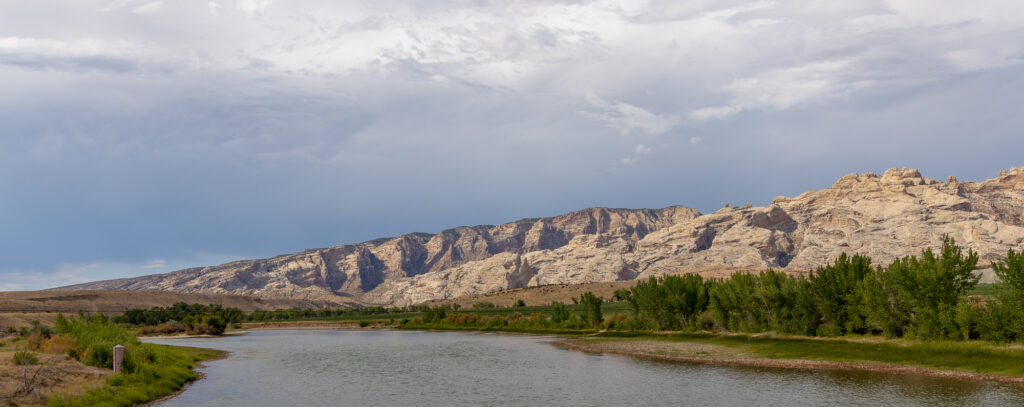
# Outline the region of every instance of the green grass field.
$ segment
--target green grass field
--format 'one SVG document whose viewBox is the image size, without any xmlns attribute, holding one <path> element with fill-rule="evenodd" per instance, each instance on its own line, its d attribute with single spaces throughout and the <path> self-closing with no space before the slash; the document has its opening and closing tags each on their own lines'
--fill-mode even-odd
<svg viewBox="0 0 1024 407">
<path fill-rule="evenodd" d="M 978 295 L 984 298 L 990 298 L 996 296 L 999 292 L 997 284 L 977 284 L 967 295 Z"/>
</svg>

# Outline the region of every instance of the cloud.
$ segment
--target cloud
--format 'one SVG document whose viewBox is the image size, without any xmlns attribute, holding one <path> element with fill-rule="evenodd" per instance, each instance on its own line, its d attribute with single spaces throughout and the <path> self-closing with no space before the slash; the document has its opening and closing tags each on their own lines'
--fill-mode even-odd
<svg viewBox="0 0 1024 407">
<path fill-rule="evenodd" d="M 164 9 L 165 5 L 162 1 L 155 1 L 151 2 L 148 2 L 139 6 L 137 6 L 132 9 L 132 13 L 141 14 L 145 14 L 158 12 Z"/>
<path fill-rule="evenodd" d="M 724 202 L 748 202 L 830 185 L 835 175 L 907 165 L 932 174 L 985 178 L 991 166 L 1021 165 L 1019 95 L 1024 94 L 1023 2 L 999 1 L 949 3 L 939 7 L 927 2 L 700 1 L 588 2 L 421 2 L 407 1 L 288 2 L 216 0 L 195 2 L 85 0 L 70 2 L 22 2 L 0 14 L 0 189 L 13 192 L 0 199 L 0 282 L 16 284 L 9 273 L 37 273 L 51 279 L 62 265 L 101 264 L 76 275 L 82 278 L 119 277 L 366 240 L 382 236 L 562 213 L 588 206 L 657 207 L 678 204 L 714 211 Z M 964 159 L 960 147 L 965 133 L 972 135 L 973 159 Z M 193 253 L 204 250 L 240 256 L 195 260 Z M 735 173 L 765 172 L 765 177 L 735 177 Z M 693 147 L 712 139 L 715 149 Z"/>
<path fill-rule="evenodd" d="M 793 67 L 771 70 L 752 76 L 734 80 L 724 88 L 731 96 L 729 105 L 700 108 L 688 114 L 691 119 L 702 121 L 728 118 L 745 110 L 766 109 L 781 111 L 804 104 L 816 102 L 845 95 L 852 91 L 869 86 L 881 78 L 875 78 L 856 68 L 856 63 L 852 59 L 820 61 Z"/>
<path fill-rule="evenodd" d="M 47 69 L 67 71 L 107 71 L 123 73 L 136 70 L 139 66 L 138 57 L 145 52 L 137 45 L 123 41 L 110 42 L 96 39 L 80 39 L 71 41 L 18 37 L 2 37 L 0 41 L 0 64 L 9 65 L 33 69 Z"/>
<path fill-rule="evenodd" d="M 700 108 L 692 112 L 688 115 L 689 118 L 700 121 L 718 119 L 724 119 L 739 113 L 743 110 L 742 106 L 728 105 L 727 106 L 711 107 Z"/>
<path fill-rule="evenodd" d="M 247 16 L 251 17 L 253 16 L 262 14 L 273 2 L 273 0 L 235 0 L 235 4 L 237 9 Z"/>
<path fill-rule="evenodd" d="M 629 134 L 637 131 L 649 134 L 662 134 L 668 132 L 679 123 L 680 118 L 676 116 L 665 116 L 654 114 L 642 108 L 622 102 L 610 102 L 603 99 L 592 92 L 586 92 L 585 99 L 596 111 L 582 111 L 577 113 L 583 116 L 603 122 L 608 126 L 617 130 L 622 134 Z"/>
</svg>

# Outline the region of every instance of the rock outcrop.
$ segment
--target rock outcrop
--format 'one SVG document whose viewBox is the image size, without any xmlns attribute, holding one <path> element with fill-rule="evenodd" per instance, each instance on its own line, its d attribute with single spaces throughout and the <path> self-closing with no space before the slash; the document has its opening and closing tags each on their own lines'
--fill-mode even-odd
<svg viewBox="0 0 1024 407">
<path fill-rule="evenodd" d="M 940 244 L 943 235 L 952 236 L 961 244 L 979 252 L 984 262 L 1002 257 L 1009 248 L 1024 248 L 1024 168 L 1014 168 L 984 182 L 961 182 L 951 176 L 945 183 L 923 177 L 916 169 L 891 169 L 880 176 L 871 173 L 844 175 L 829 189 L 810 191 L 793 198 L 779 197 L 766 207 L 727 207 L 706 216 L 686 207 L 640 210 L 593 208 L 551 218 L 527 219 L 496 226 L 459 227 L 436 234 L 417 233 L 362 243 L 313 250 L 261 260 L 241 261 L 210 267 L 188 269 L 164 274 L 82 284 L 61 289 L 161 290 L 208 293 L 226 293 L 367 304 L 402 305 L 525 286 L 630 280 L 669 273 L 770 267 L 794 272 L 810 270 L 833 259 L 843 252 L 867 254 L 881 264 Z"/>
</svg>

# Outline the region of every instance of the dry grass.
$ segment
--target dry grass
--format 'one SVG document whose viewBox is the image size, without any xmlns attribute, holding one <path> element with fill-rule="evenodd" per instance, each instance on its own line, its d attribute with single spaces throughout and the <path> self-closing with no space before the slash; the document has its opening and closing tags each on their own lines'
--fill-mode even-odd
<svg viewBox="0 0 1024 407">
<path fill-rule="evenodd" d="M 102 386 L 106 378 L 113 373 L 109 370 L 87 366 L 66 355 L 59 340 L 55 341 L 44 340 L 39 352 L 35 353 L 40 364 L 32 366 L 15 366 L 11 361 L 13 354 L 24 347 L 24 341 L 15 342 L 9 339 L 3 341 L 4 346 L 0 347 L 0 403 L 7 405 L 20 405 L 27 406 L 44 404 L 47 400 L 57 395 L 84 395 L 89 389 Z"/>
<path fill-rule="evenodd" d="M 92 312 L 101 312 L 109 316 L 119 315 L 128 309 L 135 308 L 169 307 L 178 302 L 206 304 L 219 304 L 225 307 L 235 307 L 244 311 L 267 310 L 296 307 L 305 308 L 317 308 L 327 306 L 331 304 L 301 300 L 281 299 L 270 299 L 236 295 L 183 293 L 160 291 L 21 291 L 19 292 L 0 292 L 0 327 L 20 327 L 30 325 L 33 320 L 40 321 L 43 325 L 52 326 L 58 313 L 73 314 L 79 311 Z"/>
</svg>

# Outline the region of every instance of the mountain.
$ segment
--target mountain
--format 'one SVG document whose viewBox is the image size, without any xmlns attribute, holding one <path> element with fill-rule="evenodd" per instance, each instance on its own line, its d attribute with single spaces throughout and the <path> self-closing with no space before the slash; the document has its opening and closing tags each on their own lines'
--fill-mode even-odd
<svg viewBox="0 0 1024 407">
<path fill-rule="evenodd" d="M 678 206 L 655 210 L 592 208 L 550 218 L 526 219 L 496 226 L 457 227 L 434 234 L 418 233 L 261 259 L 132 278 L 95 282 L 59 288 L 63 290 L 158 290 L 204 293 L 224 293 L 360 304 L 403 305 L 526 286 L 631 280 L 670 273 L 697 272 L 706 275 L 720 275 L 739 269 L 773 268 L 802 273 L 833 260 L 842 252 L 867 254 L 880 264 L 939 245 L 944 234 L 979 252 L 984 262 L 1003 257 L 1008 249 L 1024 247 L 1024 168 L 1014 168 L 984 182 L 959 182 L 954 176 L 943 182 L 923 177 L 916 169 L 891 169 L 879 176 L 872 173 L 844 175 L 830 188 L 806 192 L 794 198 L 778 197 L 765 207 L 727 205 L 711 215 Z"/>
</svg>

